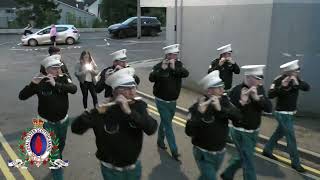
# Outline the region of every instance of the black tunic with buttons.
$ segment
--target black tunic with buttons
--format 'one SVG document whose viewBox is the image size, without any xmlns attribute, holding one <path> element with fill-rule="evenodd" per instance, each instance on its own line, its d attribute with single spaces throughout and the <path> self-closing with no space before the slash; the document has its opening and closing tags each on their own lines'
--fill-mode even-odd
<svg viewBox="0 0 320 180">
<path fill-rule="evenodd" d="M 197 108 L 198 108 L 198 103 L 196 103 L 190 107 L 189 111 L 191 115 L 191 119 L 187 122 L 186 126 L 185 131 L 187 135 L 192 137 L 192 144 L 201 148 L 205 149 L 209 151 L 220 151 L 225 148 L 227 138 L 229 129 L 228 126 L 228 120 L 237 121 L 241 120 L 242 116 L 239 110 L 233 105 L 229 101 L 228 96 L 223 96 L 220 100 L 221 107 L 221 111 L 216 111 L 211 104 L 207 108 L 207 109 L 204 113 L 200 113 Z M 205 100 L 208 100 L 207 96 Z"/>
<path fill-rule="evenodd" d="M 55 86 L 52 86 L 49 82 L 45 82 L 49 79 L 47 78 L 42 79 L 38 85 L 32 82 L 28 85 L 24 87 L 24 89 L 20 91 L 19 98 L 21 100 L 25 100 L 29 98 L 34 95 L 38 95 L 38 113 L 40 117 L 44 118 L 49 121 L 54 122 L 61 120 L 66 116 L 68 112 L 69 106 L 68 93 L 75 94 L 77 90 L 77 86 L 73 84 L 71 80 L 68 75 L 64 74 L 63 76 L 58 76 L 55 80 Z"/>
<path fill-rule="evenodd" d="M 100 160 L 111 164 L 118 167 L 123 167 L 136 163 L 142 148 L 143 138 L 143 132 L 150 136 L 155 133 L 157 129 L 157 121 L 150 116 L 147 111 L 147 104 L 142 101 L 137 101 L 133 104 L 129 104 L 132 111 L 130 115 L 125 114 L 118 105 L 111 106 L 105 113 L 99 114 L 95 108 L 89 112 L 85 112 L 74 120 L 71 127 L 73 133 L 82 134 L 86 132 L 89 128 L 93 128 L 94 133 L 96 137 L 96 144 L 97 148 L 96 157 Z"/>
</svg>

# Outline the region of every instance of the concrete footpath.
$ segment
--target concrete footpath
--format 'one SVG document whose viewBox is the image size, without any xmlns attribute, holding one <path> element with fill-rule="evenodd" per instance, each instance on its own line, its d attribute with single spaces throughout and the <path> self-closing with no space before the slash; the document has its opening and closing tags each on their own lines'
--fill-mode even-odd
<svg viewBox="0 0 320 180">
<path fill-rule="evenodd" d="M 295 131 L 299 152 L 303 163 L 320 170 L 320 146 L 319 142 L 320 136 L 320 123 L 317 119 L 305 117 L 295 117 Z M 271 136 L 275 130 L 278 124 L 273 116 L 263 116 L 260 134 L 258 147 L 262 148 Z M 177 102 L 178 106 L 177 111 L 183 114 L 187 113 L 187 108 L 191 106 L 201 94 L 184 88 L 182 88 L 180 96 Z M 144 97 L 151 99 L 150 95 L 153 96 L 152 90 L 153 84 L 148 80 L 148 76 L 151 71 L 151 68 L 140 68 L 136 69 L 136 73 L 140 78 L 141 82 L 137 90 L 145 93 Z M 278 154 L 285 157 L 289 159 L 289 157 L 286 151 L 286 142 L 285 138 L 278 141 L 278 145 L 275 149 L 274 153 Z"/>
</svg>

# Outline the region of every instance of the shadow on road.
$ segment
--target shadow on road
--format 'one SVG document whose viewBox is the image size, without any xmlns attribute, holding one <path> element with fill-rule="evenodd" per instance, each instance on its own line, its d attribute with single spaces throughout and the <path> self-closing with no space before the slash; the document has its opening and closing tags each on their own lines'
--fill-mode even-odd
<svg viewBox="0 0 320 180">
<path fill-rule="evenodd" d="M 153 168 L 151 174 L 150 174 L 148 179 L 151 180 L 178 180 L 176 179 L 182 180 L 186 180 L 188 179 L 186 175 L 182 172 L 180 166 L 181 164 L 172 160 L 171 156 L 166 152 L 160 149 L 158 149 L 158 152 L 160 156 L 160 164 Z"/>
</svg>

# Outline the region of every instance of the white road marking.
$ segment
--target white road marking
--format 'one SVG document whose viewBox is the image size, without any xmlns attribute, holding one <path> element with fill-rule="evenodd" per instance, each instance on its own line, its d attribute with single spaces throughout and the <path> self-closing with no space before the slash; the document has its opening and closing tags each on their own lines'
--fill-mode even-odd
<svg viewBox="0 0 320 180">
<path fill-rule="evenodd" d="M 4 45 L 9 43 L 11 42 L 3 42 L 5 43 L 1 43 L 0 45 Z"/>
</svg>

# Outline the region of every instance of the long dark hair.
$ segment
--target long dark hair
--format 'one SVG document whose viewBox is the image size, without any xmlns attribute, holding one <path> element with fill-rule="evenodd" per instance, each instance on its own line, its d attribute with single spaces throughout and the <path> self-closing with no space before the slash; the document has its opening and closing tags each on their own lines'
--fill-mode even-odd
<svg viewBox="0 0 320 180">
<path fill-rule="evenodd" d="M 88 50 L 84 50 L 84 52 L 83 50 L 80 56 L 80 60 L 79 58 L 80 62 L 81 64 L 82 62 L 82 61 L 85 55 L 88 54 L 89 55 L 90 63 L 92 60 L 91 54 Z"/>
</svg>

